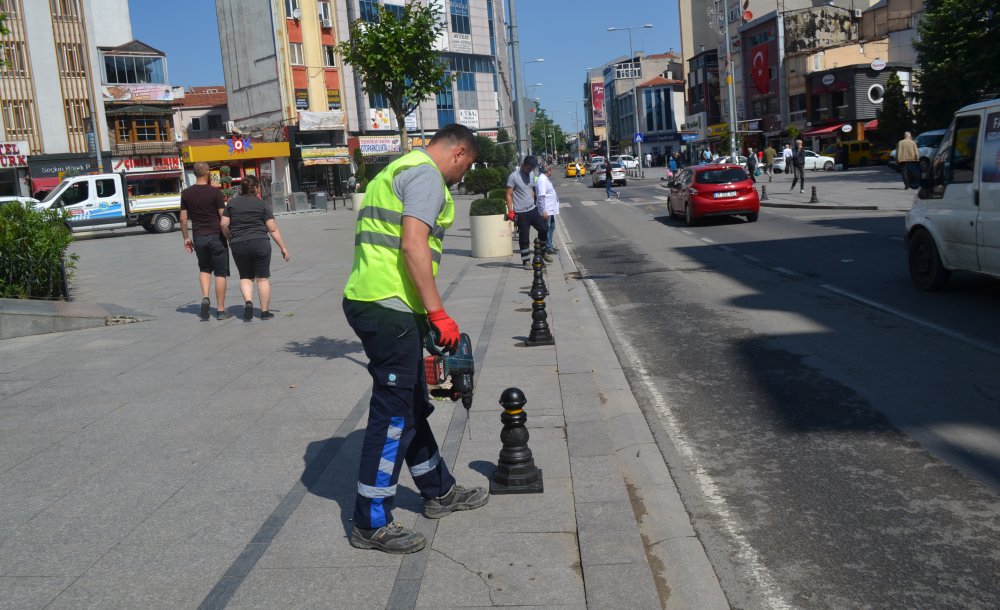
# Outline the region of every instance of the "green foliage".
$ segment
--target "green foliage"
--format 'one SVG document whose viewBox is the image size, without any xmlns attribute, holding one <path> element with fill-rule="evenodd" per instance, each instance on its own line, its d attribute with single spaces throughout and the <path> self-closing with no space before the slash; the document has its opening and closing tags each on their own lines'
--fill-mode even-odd
<svg viewBox="0 0 1000 610">
<path fill-rule="evenodd" d="M 475 139 L 479 150 L 476 159 L 476 163 L 485 163 L 493 167 L 497 162 L 497 145 L 488 137 L 476 135 Z"/>
<path fill-rule="evenodd" d="M 473 201 L 470 205 L 470 216 L 482 216 L 501 215 L 505 214 L 507 210 L 505 202 L 497 199 L 486 198 Z"/>
<path fill-rule="evenodd" d="M 8 13 L 0 13 L 0 36 L 5 36 L 9 35 L 10 31 L 6 24 L 8 19 Z M 8 62 L 3 56 L 0 56 L 0 67 L 6 66 Z"/>
<path fill-rule="evenodd" d="M 564 152 L 568 151 L 566 136 L 561 127 L 554 122 L 536 102 L 535 118 L 530 125 L 532 151 L 538 154 L 555 150 L 559 152 Z"/>
<path fill-rule="evenodd" d="M 384 95 L 396 117 L 400 130 L 401 151 L 409 149 L 405 126 L 405 117 L 415 110 L 419 103 L 445 89 L 454 76 L 449 75 L 446 62 L 434 48 L 436 41 L 445 31 L 445 21 L 437 4 L 423 6 L 418 3 L 407 3 L 400 18 L 380 5 L 376 23 L 356 21 L 350 26 L 350 39 L 337 47 L 343 58 L 361 75 L 366 93 Z"/>
<path fill-rule="evenodd" d="M 64 280 L 67 284 L 78 255 L 71 255 L 65 262 L 66 278 L 63 277 L 63 262 L 66 249 L 73 239 L 70 231 L 65 224 L 67 216 L 66 211 L 38 210 L 21 204 L 11 203 L 0 207 L 0 298 L 53 298 L 68 297 L 64 290 Z"/>
<path fill-rule="evenodd" d="M 491 189 L 487 194 L 487 198 L 492 199 L 498 199 L 502 200 L 506 203 L 506 188 Z"/>
<path fill-rule="evenodd" d="M 801 132 L 795 125 L 788 125 L 784 131 L 788 138 L 788 139 L 793 141 L 797 139 Z"/>
<path fill-rule="evenodd" d="M 919 123 L 924 130 L 948 126 L 954 112 L 962 106 L 1000 95 L 1000 73 L 996 70 L 1000 62 L 1000 11 L 995 0 L 927 0 L 922 18 L 918 26 L 919 35 L 913 42 L 920 66 L 920 106 L 918 110 Z"/>
<path fill-rule="evenodd" d="M 481 168 L 467 171 L 463 181 L 467 191 L 472 193 L 484 195 L 493 189 L 502 187 L 497 178 L 497 171 L 493 168 Z"/>
<path fill-rule="evenodd" d="M 890 75 L 885 88 L 882 105 L 878 113 L 878 127 L 875 138 L 878 143 L 884 146 L 894 146 L 902 137 L 904 132 L 913 129 L 913 120 L 912 113 L 907 105 L 902 83 L 897 73 L 894 69 Z"/>
</svg>

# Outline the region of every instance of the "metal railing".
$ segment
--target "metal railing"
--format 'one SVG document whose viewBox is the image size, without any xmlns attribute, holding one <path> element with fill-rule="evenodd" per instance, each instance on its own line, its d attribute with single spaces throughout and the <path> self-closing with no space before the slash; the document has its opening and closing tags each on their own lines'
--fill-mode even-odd
<svg viewBox="0 0 1000 610">
<path fill-rule="evenodd" d="M 70 300 L 65 256 L 61 257 L 57 267 L 49 260 L 38 260 L 26 255 L 14 253 L 4 257 L 0 262 L 0 294 L 6 294 L 15 287 L 19 287 L 15 294 L 10 292 L 10 297 L 17 298 L 52 299 L 57 300 Z"/>
</svg>

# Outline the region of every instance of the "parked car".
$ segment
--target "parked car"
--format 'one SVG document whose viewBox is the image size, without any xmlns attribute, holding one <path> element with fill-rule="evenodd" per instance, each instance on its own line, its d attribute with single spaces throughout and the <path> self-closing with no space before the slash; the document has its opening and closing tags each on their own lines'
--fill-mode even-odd
<svg viewBox="0 0 1000 610">
<path fill-rule="evenodd" d="M 930 161 L 934 156 L 941 142 L 946 130 L 942 129 L 938 130 L 932 130 L 923 132 L 917 136 L 916 141 L 918 152 L 921 173 L 923 174 L 927 172 L 930 166 Z M 896 151 L 894 150 L 890 153 L 889 167 L 899 172 L 898 164 L 896 160 Z"/>
<path fill-rule="evenodd" d="M 612 185 L 615 186 L 619 185 L 623 186 L 627 186 L 627 179 L 625 170 L 620 163 L 611 162 L 612 174 Z M 592 178 L 592 186 L 595 188 L 604 186 L 605 182 L 605 171 L 603 162 L 599 167 L 593 170 L 591 174 Z"/>
<path fill-rule="evenodd" d="M 586 167 L 587 171 L 593 173 L 598 165 L 603 164 L 605 160 L 605 156 L 594 156 L 591 157 L 589 166 Z"/>
<path fill-rule="evenodd" d="M 711 162 L 713 164 L 727 164 L 731 163 L 731 156 L 719 156 L 714 158 Z M 737 164 L 744 166 L 746 165 L 747 157 L 743 155 L 737 155 Z"/>
<path fill-rule="evenodd" d="M 830 171 L 834 170 L 835 160 L 831 157 L 817 154 L 813 151 L 805 149 L 805 164 L 804 168 L 808 170 L 819 170 Z M 784 173 L 791 170 L 785 167 L 785 159 L 780 155 L 775 158 L 773 168 L 776 173 Z"/>
<path fill-rule="evenodd" d="M 844 141 L 835 143 L 824 148 L 823 153 L 833 157 L 839 161 L 844 150 L 846 149 L 848 156 L 848 166 L 866 166 L 873 161 L 875 155 L 871 141 L 865 140 L 856 140 L 854 141 Z"/>
<path fill-rule="evenodd" d="M 611 157 L 611 161 L 621 163 L 625 169 L 634 169 L 638 168 L 639 163 L 637 159 L 630 155 L 619 155 Z"/>
<path fill-rule="evenodd" d="M 1000 156 L 1000 98 L 964 107 L 956 112 L 950 127 L 936 140 L 938 146 L 912 206 L 906 217 L 906 241 L 910 278 L 917 289 L 931 291 L 946 287 L 951 272 L 959 270 L 972 271 L 1000 278 L 1000 190 L 993 187 L 1000 182 L 1000 168 L 997 163 Z"/>
<path fill-rule="evenodd" d="M 749 223 L 758 221 L 760 205 L 758 194 L 749 176 L 744 168 L 733 164 L 708 164 L 688 167 L 680 170 L 672 184 L 668 197 L 668 212 L 671 218 L 681 214 L 688 226 L 693 226 L 705 217 L 718 216 L 744 215 Z"/>
<path fill-rule="evenodd" d="M 578 175 L 577 170 L 577 166 L 576 162 L 572 162 L 566 165 L 565 173 L 565 177 L 569 178 L 571 177 L 575 177 Z M 583 176 L 586 175 L 586 167 L 582 164 L 580 164 L 579 176 Z"/>
<path fill-rule="evenodd" d="M 780 150 L 779 153 L 775 158 L 772 167 L 772 171 L 775 173 L 784 173 L 786 170 L 784 157 L 780 154 Z"/>
<path fill-rule="evenodd" d="M 34 198 L 28 197 L 6 196 L 2 196 L 0 199 L 0 207 L 16 202 L 20 202 L 27 207 L 33 207 L 40 202 L 39 200 Z"/>
</svg>

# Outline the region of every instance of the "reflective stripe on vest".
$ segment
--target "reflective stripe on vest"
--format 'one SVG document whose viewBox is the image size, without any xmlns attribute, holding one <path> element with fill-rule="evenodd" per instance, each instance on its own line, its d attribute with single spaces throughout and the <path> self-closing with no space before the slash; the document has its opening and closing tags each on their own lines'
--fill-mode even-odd
<svg viewBox="0 0 1000 610">
<path fill-rule="evenodd" d="M 402 301 L 416 313 L 426 313 L 418 292 L 407 274 L 401 251 L 404 203 L 397 197 L 393 189 L 393 179 L 401 172 L 420 165 L 431 165 L 440 176 L 440 171 L 429 156 L 423 150 L 414 150 L 391 163 L 370 182 L 357 219 L 353 268 L 343 293 L 347 299 L 370 302 L 396 298 Z M 454 202 L 442 176 L 445 203 L 430 231 L 428 242 L 432 257 L 432 273 L 436 278 L 443 251 L 442 240 L 446 230 L 454 222 Z"/>
</svg>

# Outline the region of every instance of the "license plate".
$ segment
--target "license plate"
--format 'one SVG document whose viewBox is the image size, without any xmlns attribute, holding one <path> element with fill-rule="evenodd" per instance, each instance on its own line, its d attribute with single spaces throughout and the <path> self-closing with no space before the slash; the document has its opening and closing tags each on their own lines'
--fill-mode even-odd
<svg viewBox="0 0 1000 610">
<path fill-rule="evenodd" d="M 714 192 L 714 198 L 731 198 L 737 196 L 737 192 L 733 191 L 729 191 L 725 192 Z"/>
</svg>

